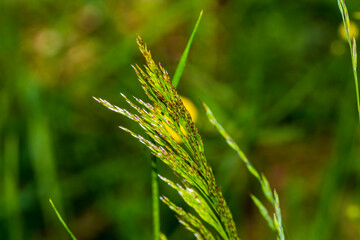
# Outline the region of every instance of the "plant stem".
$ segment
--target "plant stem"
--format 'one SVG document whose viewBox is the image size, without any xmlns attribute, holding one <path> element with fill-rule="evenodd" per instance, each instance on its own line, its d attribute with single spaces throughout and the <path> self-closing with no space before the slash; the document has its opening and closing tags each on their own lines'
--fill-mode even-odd
<svg viewBox="0 0 360 240">
<path fill-rule="evenodd" d="M 158 182 L 159 182 L 158 178 L 157 159 L 154 155 L 151 155 L 152 173 L 151 172 L 152 184 L 152 198 L 153 218 L 153 239 L 155 240 L 159 240 L 160 238 L 160 220 L 159 201 L 159 189 Z"/>
</svg>

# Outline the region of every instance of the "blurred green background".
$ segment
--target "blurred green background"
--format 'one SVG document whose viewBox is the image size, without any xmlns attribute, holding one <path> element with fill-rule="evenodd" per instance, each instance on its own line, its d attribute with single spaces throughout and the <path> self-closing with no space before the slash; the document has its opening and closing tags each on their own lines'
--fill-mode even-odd
<svg viewBox="0 0 360 240">
<path fill-rule="evenodd" d="M 270 182 L 279 192 L 287 238 L 295 240 L 360 239 L 360 133 L 357 118 L 354 84 L 348 46 L 340 35 L 341 18 L 336 1 L 320 0 L 287 1 L 283 0 L 199 1 L 175 0 L 41 1 L 1 0 L 0 8 L 0 239 L 18 240 L 69 239 L 47 200 L 51 198 L 79 240 L 112 239 L 151 239 L 152 234 L 150 166 L 149 153 L 144 146 L 116 126 L 122 125 L 139 132 L 139 128 L 123 117 L 109 111 L 93 100 L 91 96 L 102 97 L 119 106 L 126 106 L 118 92 L 145 98 L 130 64 L 145 63 L 135 44 L 136 35 L 140 34 L 149 47 L 156 62 L 160 62 L 172 75 L 200 11 L 204 10 L 203 18 L 193 44 L 184 74 L 178 88 L 180 94 L 189 98 L 195 103 L 199 112 L 198 128 L 203 137 L 206 154 L 230 207 L 242 239 L 275 239 L 249 197 L 250 192 L 261 196 L 258 184 L 247 172 L 237 157 L 207 120 L 201 108 L 199 98 L 207 103 L 219 120 L 244 150 L 257 168 L 268 176 Z M 161 203 L 161 230 L 171 239 L 193 239 L 192 235 L 178 224 L 172 212 Z M 360 1 L 347 1 L 355 32 L 360 22 Z M 160 192 L 174 199 L 179 196 L 161 183 Z M 160 164 L 160 172 L 167 172 L 166 168 Z"/>
</svg>

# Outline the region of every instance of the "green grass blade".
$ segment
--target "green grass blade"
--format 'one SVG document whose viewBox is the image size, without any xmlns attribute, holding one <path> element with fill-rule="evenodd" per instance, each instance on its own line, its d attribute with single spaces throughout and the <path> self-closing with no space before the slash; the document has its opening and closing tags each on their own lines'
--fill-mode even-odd
<svg viewBox="0 0 360 240">
<path fill-rule="evenodd" d="M 195 26 L 193 30 L 189 40 L 185 49 L 181 57 L 174 75 L 172 80 L 172 84 L 174 85 L 175 89 L 179 83 L 180 80 L 187 61 L 188 54 L 190 50 L 191 45 L 196 33 L 200 22 L 202 17 L 203 11 L 201 11 Z"/>
<path fill-rule="evenodd" d="M 60 214 L 57 210 L 51 199 L 49 199 L 49 201 L 57 216 L 59 220 L 62 224 L 70 236 L 73 240 L 77 240 L 75 236 L 72 233 L 63 219 Z"/>
</svg>

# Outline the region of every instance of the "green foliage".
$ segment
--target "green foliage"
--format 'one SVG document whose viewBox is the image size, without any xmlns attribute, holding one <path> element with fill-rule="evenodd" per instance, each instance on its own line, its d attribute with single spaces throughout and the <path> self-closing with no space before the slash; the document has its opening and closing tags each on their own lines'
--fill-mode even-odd
<svg viewBox="0 0 360 240">
<path fill-rule="evenodd" d="M 184 199 L 187 204 L 192 207 L 201 219 L 213 227 L 216 233 L 216 237 L 220 236 L 224 239 L 238 239 L 236 228 L 232 216 L 220 189 L 216 183 L 212 170 L 204 155 L 204 149 L 202 141 L 197 129 L 188 112 L 171 82 L 168 73 L 163 69 L 161 65 L 156 65 L 146 47 L 143 43 L 139 36 L 137 42 L 142 53 L 146 60 L 145 72 L 137 65 L 133 67 L 137 74 L 142 87 L 152 104 L 143 101 L 134 97 L 136 104 L 131 101 L 123 94 L 121 94 L 124 98 L 137 113 L 136 115 L 126 110 L 113 105 L 105 100 L 96 98 L 95 99 L 111 110 L 121 114 L 131 119 L 139 124 L 145 131 L 154 143 L 124 127 L 120 128 L 128 132 L 149 148 L 153 154 L 170 167 L 173 172 L 179 179 L 181 183 L 175 184 L 165 178 L 161 178 L 179 192 L 180 196 Z M 209 231 L 205 233 L 197 218 L 189 215 L 184 216 L 180 210 L 164 198 L 164 203 L 168 203 L 177 214 L 181 221 L 187 226 L 191 225 L 196 237 L 201 239 L 212 234 Z M 167 128 L 169 128 L 177 134 L 182 141 L 184 145 L 180 145 L 169 132 Z"/>
<path fill-rule="evenodd" d="M 206 12 L 196 37 L 200 39 L 192 48 L 178 92 L 188 98 L 204 100 L 254 165 L 259 167 L 279 194 L 287 234 L 294 240 L 360 239 L 360 190 L 359 133 L 353 81 L 349 65 L 348 43 L 338 33 L 343 24 L 336 1 L 255 1 L 251 0 L 237 1 L 145 1 L 141 0 L 127 1 L 17 1 L 5 0 L 0 2 L 0 83 L 0 204 L 0 239 L 64 240 L 67 235 L 49 206 L 48 197 L 52 198 L 60 213 L 66 207 L 68 213 L 65 217 L 79 239 L 151 239 L 151 205 L 148 155 L 135 139 L 129 139 L 128 135 L 113 131 L 117 123 L 133 129 L 133 124 L 93 103 L 89 96 L 104 96 L 112 102 L 118 101 L 118 89 L 128 95 L 143 96 L 129 64 L 138 61 L 139 54 L 134 46 L 136 34 L 141 33 L 158 59 L 173 73 L 200 9 Z M 200 115 L 196 124 L 204 139 L 207 159 L 214 169 L 215 177 L 225 196 L 243 239 L 275 239 L 248 197 L 250 192 L 255 194 L 268 210 L 271 218 L 272 206 L 268 204 L 256 187 L 256 178 L 251 178 L 235 155 L 204 117 Z M 188 239 L 189 233 L 172 218 L 173 211 L 163 209 L 161 227 L 169 240 Z M 352 25 L 360 25 L 360 1 L 348 0 L 346 4 Z M 173 190 L 160 184 L 161 192 L 176 203 Z"/>
</svg>

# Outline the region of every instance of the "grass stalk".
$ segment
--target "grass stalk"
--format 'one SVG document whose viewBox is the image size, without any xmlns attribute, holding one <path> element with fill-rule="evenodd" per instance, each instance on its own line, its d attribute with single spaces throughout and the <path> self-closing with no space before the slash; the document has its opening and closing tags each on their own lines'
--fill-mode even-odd
<svg viewBox="0 0 360 240">
<path fill-rule="evenodd" d="M 160 222 L 159 197 L 159 181 L 158 177 L 157 158 L 153 155 L 151 153 L 151 158 L 152 170 L 151 174 L 152 186 L 152 196 L 153 226 L 153 239 L 155 240 L 159 240 L 160 238 Z"/>
</svg>

